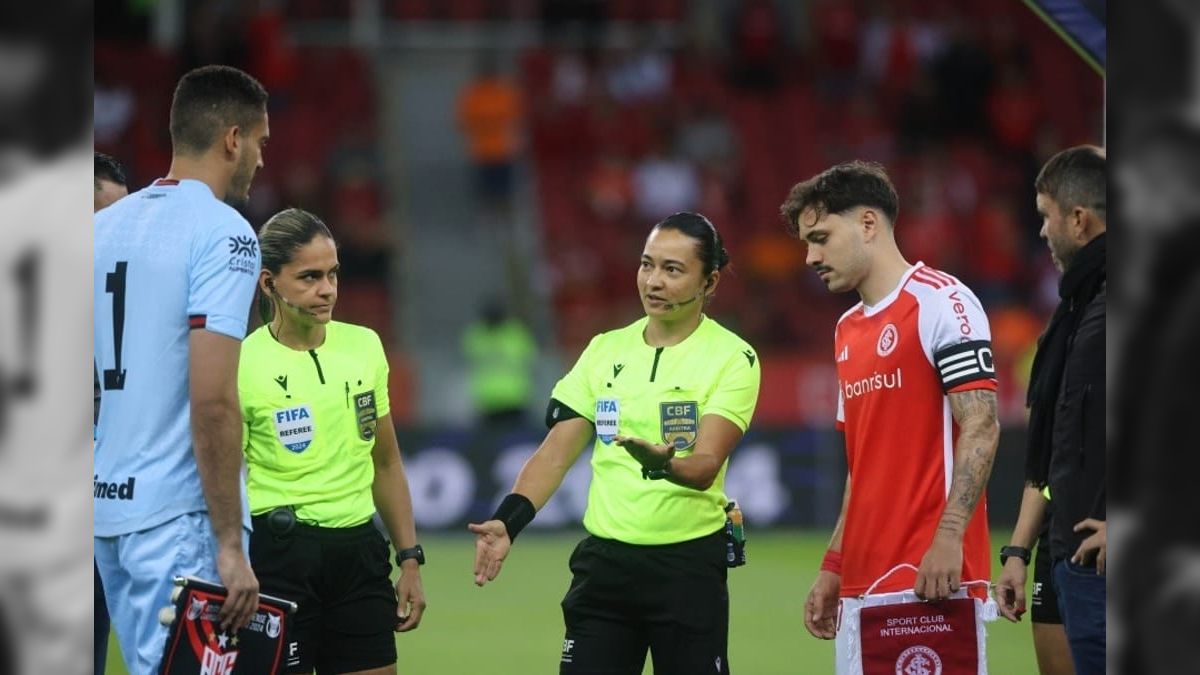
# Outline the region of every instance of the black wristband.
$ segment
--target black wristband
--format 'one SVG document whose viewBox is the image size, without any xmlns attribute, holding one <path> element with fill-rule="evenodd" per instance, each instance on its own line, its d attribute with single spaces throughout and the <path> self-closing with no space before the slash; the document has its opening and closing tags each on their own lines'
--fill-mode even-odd
<svg viewBox="0 0 1200 675">
<path fill-rule="evenodd" d="M 1000 559 L 1001 565 L 1004 565 L 1009 557 L 1015 557 L 1021 559 L 1026 566 L 1029 565 L 1032 557 L 1030 549 L 1024 547 L 1012 546 L 1001 546 L 1000 553 Z"/>
<path fill-rule="evenodd" d="M 514 541 L 519 532 L 532 521 L 536 514 L 536 510 L 530 500 L 526 497 L 517 493 L 509 493 L 501 502 L 494 513 L 491 519 L 503 522 L 506 528 L 510 541 Z"/>
<path fill-rule="evenodd" d="M 667 479 L 671 476 L 670 465 L 671 458 L 669 457 L 660 468 L 654 469 L 650 469 L 643 467 L 642 472 L 643 479 L 650 480 L 660 480 Z"/>
</svg>

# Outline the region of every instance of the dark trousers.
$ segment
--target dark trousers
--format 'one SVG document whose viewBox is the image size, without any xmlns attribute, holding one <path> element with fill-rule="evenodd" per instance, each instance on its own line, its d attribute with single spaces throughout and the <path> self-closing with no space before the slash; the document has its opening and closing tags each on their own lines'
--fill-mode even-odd
<svg viewBox="0 0 1200 675">
<path fill-rule="evenodd" d="M 1097 574 L 1095 566 L 1081 566 L 1064 559 L 1056 559 L 1053 564 L 1052 573 L 1058 596 L 1059 607 L 1077 675 L 1103 675 L 1106 671 L 1106 576 Z"/>
<path fill-rule="evenodd" d="M 725 537 L 723 531 L 694 540 L 662 546 L 639 546 L 590 536 L 579 543 L 570 559 L 572 584 L 562 603 L 566 631 L 560 663 L 560 675 L 640 675 L 649 649 L 656 675 L 730 674 L 727 649 L 728 627 L 728 599 Z"/>
</svg>

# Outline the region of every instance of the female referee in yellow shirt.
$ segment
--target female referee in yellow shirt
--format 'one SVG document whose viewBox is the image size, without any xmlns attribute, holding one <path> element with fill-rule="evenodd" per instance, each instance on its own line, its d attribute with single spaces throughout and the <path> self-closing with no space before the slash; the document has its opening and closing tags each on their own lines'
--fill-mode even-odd
<svg viewBox="0 0 1200 675">
<path fill-rule="evenodd" d="M 631 325 L 595 336 L 569 373 L 554 387 L 547 413 L 548 434 L 490 520 L 468 526 L 476 534 L 475 581 L 480 586 L 496 578 L 517 534 L 548 500 L 595 433 L 592 463 L 593 475 L 583 524 L 589 534 L 570 556 L 573 581 L 562 604 L 566 628 L 559 673 L 641 674 L 648 649 L 657 675 L 730 672 L 727 650 L 728 610 L 724 477 L 728 458 L 748 426 L 756 404 L 760 380 L 758 356 L 747 343 L 703 314 L 704 304 L 715 291 L 729 257 L 714 226 L 700 214 L 677 213 L 655 225 L 645 242 L 636 282 L 646 316 Z"/>
<path fill-rule="evenodd" d="M 410 495 L 389 410 L 386 357 L 378 336 L 369 328 L 331 321 L 337 294 L 339 264 L 335 242 L 321 219 L 300 209 L 287 209 L 271 217 L 258 232 L 263 263 L 259 283 L 265 325 L 248 336 L 242 346 L 239 370 L 239 394 L 243 415 L 248 498 L 254 526 L 249 555 L 263 592 L 299 602 L 288 645 L 288 673 L 352 673 L 379 675 L 396 673 L 395 632 L 416 629 L 426 605 L 419 570 L 425 556 L 416 539 Z M 401 576 L 393 589 L 388 546 L 371 520 L 377 510 L 397 550 Z"/>
</svg>

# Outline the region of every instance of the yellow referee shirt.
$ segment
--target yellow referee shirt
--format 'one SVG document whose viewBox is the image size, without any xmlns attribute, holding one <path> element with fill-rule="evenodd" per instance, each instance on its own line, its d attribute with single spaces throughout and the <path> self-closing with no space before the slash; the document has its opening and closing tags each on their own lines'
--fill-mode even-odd
<svg viewBox="0 0 1200 675">
<path fill-rule="evenodd" d="M 368 328 L 334 321 L 327 324 L 325 342 L 315 350 L 295 350 L 276 342 L 265 325 L 252 333 L 242 344 L 238 380 L 244 427 L 244 450 L 248 468 L 247 489 L 251 513 L 257 515 L 280 506 L 295 506 L 298 518 L 326 527 L 349 527 L 368 521 L 375 512 L 371 489 L 375 472 L 372 457 L 378 418 L 389 414 L 388 365 L 378 334 Z"/>
<path fill-rule="evenodd" d="M 676 456 L 687 456 L 693 450 L 701 416 L 713 414 L 722 416 L 746 431 L 757 403 L 761 371 L 756 352 L 746 342 L 708 317 L 702 317 L 698 328 L 680 344 L 662 348 L 648 347 L 643 336 L 647 317 L 623 328 L 595 336 L 570 372 L 553 388 L 552 397 L 597 425 L 597 436 L 592 457 L 593 474 L 583 526 L 594 535 L 634 544 L 651 545 L 675 543 L 711 534 L 724 526 L 726 462 L 709 490 L 700 491 L 663 480 L 643 480 L 640 465 L 625 449 L 610 441 L 618 434 L 676 446 Z"/>
</svg>

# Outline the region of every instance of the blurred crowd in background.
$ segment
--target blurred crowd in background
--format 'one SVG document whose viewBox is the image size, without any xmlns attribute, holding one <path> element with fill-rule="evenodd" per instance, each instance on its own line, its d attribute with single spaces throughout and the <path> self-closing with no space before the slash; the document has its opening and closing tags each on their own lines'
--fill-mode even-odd
<svg viewBox="0 0 1200 675">
<path fill-rule="evenodd" d="M 395 120 L 381 113 L 379 100 L 390 85 L 373 63 L 373 49 L 354 45 L 354 26 L 366 7 L 381 26 L 527 25 L 537 32 L 519 44 L 481 47 L 472 54 L 474 74 L 443 113 L 461 132 L 480 207 L 474 220 L 454 225 L 468 233 L 516 218 L 529 218 L 538 242 L 536 259 L 511 261 L 530 269 L 528 293 L 508 296 L 517 317 L 529 317 L 522 296 L 542 300 L 551 316 L 537 337 L 568 364 L 595 333 L 638 317 L 632 279 L 642 240 L 652 223 L 677 210 L 699 210 L 718 224 L 734 262 L 708 312 L 756 345 L 773 369 L 764 369 L 764 401 L 792 400 L 831 381 L 832 323 L 857 298 L 830 295 L 804 264 L 804 249 L 785 235 L 777 208 L 791 185 L 836 162 L 858 157 L 884 163 L 902 196 L 897 235 L 906 254 L 959 277 L 976 291 L 990 315 L 1006 420 L 1022 421 L 1025 376 L 1035 340 L 1056 301 L 1057 276 L 1038 234 L 1032 184 L 1038 168 L 1059 148 L 1103 141 L 1103 80 L 1018 1 L 722 1 L 382 0 L 375 2 L 278 2 L 178 3 L 186 18 L 175 48 L 158 48 L 145 38 L 150 18 L 126 8 L 96 46 L 95 146 L 128 162 L 137 187 L 164 172 L 170 156 L 165 120 L 172 83 L 188 68 L 211 61 L 237 65 L 258 76 L 271 93 L 272 140 L 246 216 L 255 226 L 281 207 L 298 206 L 323 215 L 338 238 L 344 273 L 338 317 L 374 327 L 399 356 L 410 350 L 397 326 L 408 289 L 397 288 L 414 229 L 432 226 L 400 218 L 408 187 L 386 165 L 381 137 Z M 780 422 L 826 419 L 834 389 L 831 383 L 817 405 L 763 406 L 764 419 Z M 350 25 L 346 44 L 297 44 L 304 26 Z M 397 378 L 418 377 L 417 370 L 399 367 Z M 387 157 L 403 168 L 406 157 Z"/>
</svg>

